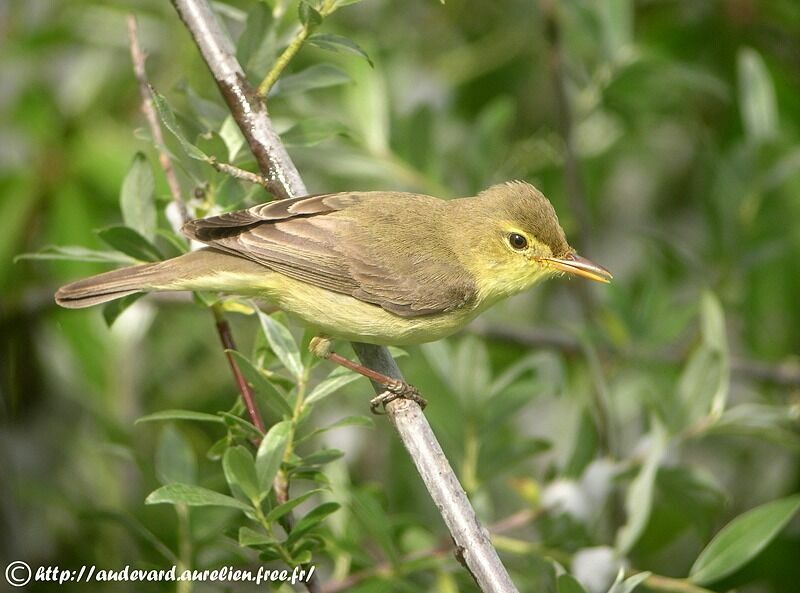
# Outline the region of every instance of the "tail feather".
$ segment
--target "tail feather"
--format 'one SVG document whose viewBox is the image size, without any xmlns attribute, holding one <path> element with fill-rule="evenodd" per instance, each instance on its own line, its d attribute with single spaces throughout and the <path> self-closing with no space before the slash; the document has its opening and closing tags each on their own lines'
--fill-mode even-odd
<svg viewBox="0 0 800 593">
<path fill-rule="evenodd" d="M 149 284 L 152 279 L 153 273 L 159 264 L 154 263 L 133 266 L 112 271 L 80 280 L 61 287 L 55 294 L 56 303 L 65 308 L 83 308 L 103 303 L 139 292 L 145 292 L 152 289 Z"/>
<path fill-rule="evenodd" d="M 196 288 L 192 285 L 199 279 L 207 278 L 221 271 L 237 271 L 253 274 L 266 273 L 266 268 L 254 262 L 210 248 L 204 248 L 166 261 L 136 265 L 100 274 L 65 285 L 56 292 L 55 299 L 60 306 L 67 308 L 85 308 L 127 296 L 133 293 L 169 290 L 191 290 Z M 203 286 L 207 290 L 224 290 L 225 287 Z"/>
</svg>

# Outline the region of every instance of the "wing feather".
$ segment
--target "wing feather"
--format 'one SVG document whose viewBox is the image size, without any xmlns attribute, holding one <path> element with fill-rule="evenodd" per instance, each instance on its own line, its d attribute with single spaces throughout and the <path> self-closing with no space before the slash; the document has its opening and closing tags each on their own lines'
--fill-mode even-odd
<svg viewBox="0 0 800 593">
<path fill-rule="evenodd" d="M 354 208 L 377 208 L 372 218 L 379 222 L 385 218 L 392 218 L 387 224 L 397 225 L 409 216 L 398 218 L 391 214 L 407 205 L 400 202 L 410 194 L 378 192 L 356 192 L 336 194 L 324 194 L 276 201 L 210 218 L 194 220 L 185 225 L 183 231 L 189 237 L 231 254 L 251 260 L 286 276 L 335 292 L 347 294 L 401 316 L 410 317 L 444 312 L 463 306 L 474 297 L 475 289 L 461 268 L 444 266 L 431 259 L 423 242 L 410 240 L 406 249 L 392 251 L 395 256 L 381 259 L 380 229 L 364 229 L 347 210 Z M 441 207 L 441 201 L 425 196 L 431 208 Z M 420 233 L 417 224 L 409 226 L 408 233 Z"/>
</svg>

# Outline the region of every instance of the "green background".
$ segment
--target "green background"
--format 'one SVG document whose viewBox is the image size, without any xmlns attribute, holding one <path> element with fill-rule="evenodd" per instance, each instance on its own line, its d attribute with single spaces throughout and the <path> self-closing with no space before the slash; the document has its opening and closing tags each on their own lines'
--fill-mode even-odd
<svg viewBox="0 0 800 593">
<path fill-rule="evenodd" d="M 286 70 L 291 76 L 323 63 L 337 69 L 300 78 L 307 91 L 277 87 L 268 108 L 311 192 L 359 189 L 401 189 L 450 197 L 474 194 L 494 182 L 524 178 L 549 196 L 572 243 L 615 274 L 613 285 L 595 286 L 560 278 L 498 305 L 470 329 L 440 344 L 412 349 L 398 362 L 431 403 L 426 413 L 482 519 L 488 524 L 524 510 L 534 517 L 496 543 L 520 591 L 552 589 L 552 558 L 575 574 L 615 572 L 610 548 L 621 552 L 631 570 L 684 579 L 713 534 L 747 510 L 800 492 L 800 306 L 800 5 L 791 0 L 559 2 L 555 14 L 560 44 L 547 41 L 545 4 L 529 1 L 364 1 L 338 10 L 318 29 L 357 41 L 370 58 L 305 46 Z M 164 451 L 182 451 L 199 485 L 227 493 L 220 464 L 205 453 L 222 434 L 214 425 L 186 422 L 133 424 L 138 417 L 173 407 L 213 413 L 230 408 L 237 394 L 207 310 L 191 301 L 144 298 L 109 330 L 99 311 L 58 310 L 51 298 L 58 285 L 109 267 L 92 263 L 13 259 L 53 244 L 105 249 L 95 229 L 121 224 L 119 191 L 136 152 L 144 152 L 154 174 L 160 226 L 170 228 L 162 211 L 170 197 L 144 120 L 128 51 L 125 15 L 136 11 L 151 84 L 168 99 L 190 141 L 226 162 L 231 155 L 219 133 L 226 111 L 192 41 L 168 2 L 10 0 L 0 8 L 0 437 L 0 563 L 20 558 L 33 565 L 165 568 L 186 544 L 195 568 L 258 565 L 257 556 L 229 536 L 241 519 L 219 509 L 200 509 L 181 522 L 170 506 L 146 506 L 143 499 L 163 481 Z M 374 428 L 350 427 L 327 433 L 308 446 L 341 448 L 345 457 L 326 467 L 333 499 L 344 505 L 320 527 L 324 547 L 313 556 L 323 576 L 394 567 L 359 583 L 359 591 L 472 591 L 476 588 L 448 552 L 433 554 L 446 531 L 388 422 L 377 417 Z M 800 525 L 787 514 L 788 527 L 770 538 L 753 527 L 738 537 L 756 558 L 735 564 L 723 579 L 695 580 L 712 591 L 788 592 L 800 581 Z M 254 84 L 260 80 L 296 26 L 296 6 L 242 1 L 218 5 Z M 267 193 L 230 180 L 186 156 L 165 129 L 184 193 L 199 207 L 232 208 L 267 199 Z M 313 408 L 312 426 L 365 412 L 370 386 L 359 380 Z M 259 325 L 250 314 L 228 314 L 244 353 L 259 345 Z M 569 114 L 578 175 L 565 174 L 564 110 Z M 558 57 L 567 101 L 560 100 L 552 66 Z M 253 169 L 245 149 L 233 158 L 238 166 Z M 219 586 L 195 584 L 194 591 L 221 590 Z"/>
</svg>

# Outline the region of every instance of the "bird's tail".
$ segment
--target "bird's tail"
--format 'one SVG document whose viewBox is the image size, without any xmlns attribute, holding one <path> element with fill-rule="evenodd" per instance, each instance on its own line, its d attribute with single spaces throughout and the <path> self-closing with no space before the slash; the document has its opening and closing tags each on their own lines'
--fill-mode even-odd
<svg viewBox="0 0 800 593">
<path fill-rule="evenodd" d="M 252 262 L 211 249 L 205 248 L 162 262 L 142 264 L 111 271 L 80 280 L 61 287 L 55 294 L 56 303 L 65 308 L 84 308 L 103 303 L 136 293 L 169 290 L 190 290 L 194 288 L 193 284 L 200 278 L 207 278 L 220 271 L 234 269 L 244 266 L 263 268 Z M 208 286 L 207 290 L 214 290 L 214 286 Z"/>
<path fill-rule="evenodd" d="M 127 296 L 139 292 L 145 292 L 150 290 L 150 282 L 157 273 L 160 263 L 149 263 L 124 268 L 97 275 L 68 284 L 60 288 L 55 295 L 56 303 L 65 308 L 84 308 Z"/>
</svg>

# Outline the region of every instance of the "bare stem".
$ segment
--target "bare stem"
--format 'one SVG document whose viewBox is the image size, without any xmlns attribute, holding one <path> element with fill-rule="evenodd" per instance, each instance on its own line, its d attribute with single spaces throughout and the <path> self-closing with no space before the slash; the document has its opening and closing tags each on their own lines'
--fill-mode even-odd
<svg viewBox="0 0 800 593">
<path fill-rule="evenodd" d="M 285 68 L 300 49 L 310 34 L 310 27 L 307 25 L 302 25 L 290 43 L 277 59 L 273 67 L 258 86 L 258 92 L 262 97 L 266 97 L 270 90 L 275 84 Z"/>
<path fill-rule="evenodd" d="M 136 19 L 133 15 L 128 15 L 127 21 L 129 42 L 134 71 L 139 85 L 141 100 L 141 107 L 159 154 L 159 161 L 166 177 L 172 198 L 176 205 L 184 222 L 189 219 L 188 210 L 183 200 L 182 193 L 169 156 L 164 148 L 164 141 L 159 122 L 152 99 L 145 67 L 146 56 L 139 43 Z M 229 325 L 219 308 L 212 308 L 218 333 L 240 393 L 245 403 L 252 422 L 263 435 L 265 426 L 255 405 L 252 391 L 249 386 L 230 351 L 237 348 Z"/>
<path fill-rule="evenodd" d="M 235 360 L 231 351 L 236 351 L 236 345 L 228 321 L 225 319 L 221 309 L 218 305 L 213 305 L 212 310 L 214 315 L 219 336 L 233 375 L 251 420 L 262 435 L 266 430 L 264 423 L 256 406 L 253 393 L 248 383 Z"/>
<path fill-rule="evenodd" d="M 450 532 L 461 559 L 485 593 L 510 593 L 517 591 L 471 506 L 418 404 L 404 400 L 387 404 L 387 412 L 420 473 Z M 259 165 L 262 175 L 281 184 L 288 196 L 307 195 L 307 190 L 294 164 L 273 127 L 261 95 L 252 88 L 235 56 L 233 46 L 206 0 L 172 0 L 174 6 L 192 36 Z M 353 344 L 358 356 L 365 365 L 380 373 L 402 380 L 398 367 L 386 348 L 361 344 Z"/>
<path fill-rule="evenodd" d="M 663 593 L 713 593 L 712 591 L 694 584 L 687 580 L 667 577 L 659 575 L 652 574 L 645 579 L 643 584 L 649 589 Z"/>
<path fill-rule="evenodd" d="M 141 99 L 141 109 L 147 121 L 150 132 L 159 154 L 159 161 L 165 175 L 172 199 L 176 205 L 183 221 L 187 221 L 189 217 L 188 211 L 182 197 L 180 186 L 168 155 L 164 149 L 164 141 L 161 129 L 152 100 L 145 67 L 146 54 L 142 50 L 138 39 L 137 22 L 134 15 L 129 14 L 127 18 L 127 25 L 130 49 L 134 72 L 138 83 Z"/>
<path fill-rule="evenodd" d="M 270 192 L 275 186 L 274 182 L 262 176 L 227 163 L 220 162 L 214 157 L 209 157 L 207 162 L 217 171 L 243 181 L 261 186 Z"/>
<path fill-rule="evenodd" d="M 270 90 L 278 80 L 282 73 L 301 48 L 303 44 L 312 32 L 312 26 L 307 23 L 301 26 L 286 48 L 277 59 L 274 65 L 261 82 L 258 87 L 258 93 L 262 98 L 266 98 Z M 325 0 L 320 10 L 320 14 L 323 18 L 332 13 L 335 9 L 334 3 L 330 0 Z"/>
</svg>

